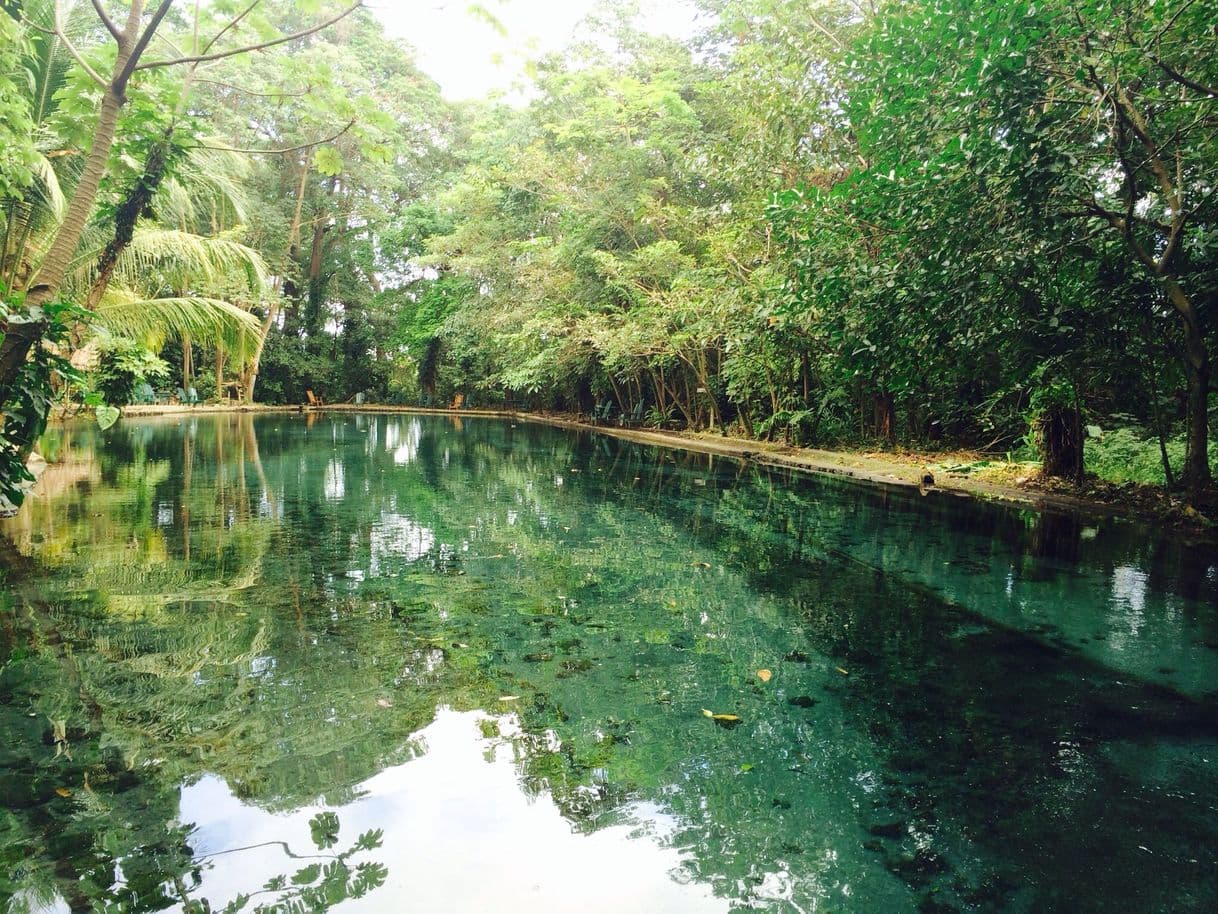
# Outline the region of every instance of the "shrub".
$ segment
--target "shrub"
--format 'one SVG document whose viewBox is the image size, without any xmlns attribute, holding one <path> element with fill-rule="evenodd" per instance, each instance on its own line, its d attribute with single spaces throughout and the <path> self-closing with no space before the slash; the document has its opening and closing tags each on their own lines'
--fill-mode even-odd
<svg viewBox="0 0 1218 914">
<path fill-rule="evenodd" d="M 116 406 L 131 403 L 135 389 L 145 381 L 155 387 L 156 383 L 170 375 L 170 365 L 136 342 L 123 337 L 107 336 L 99 338 L 99 361 L 92 378 L 93 388 L 101 393 L 108 404 Z"/>
<path fill-rule="evenodd" d="M 1101 433 L 1101 437 L 1088 439 L 1085 446 L 1085 464 L 1088 471 L 1110 482 L 1119 483 L 1130 482 L 1163 486 L 1166 482 L 1158 438 L 1136 427 L 1121 427 Z M 1186 444 L 1183 434 L 1167 439 L 1166 448 L 1174 475 L 1178 479 L 1184 463 Z M 1210 442 L 1210 463 L 1218 474 L 1218 443 Z"/>
</svg>

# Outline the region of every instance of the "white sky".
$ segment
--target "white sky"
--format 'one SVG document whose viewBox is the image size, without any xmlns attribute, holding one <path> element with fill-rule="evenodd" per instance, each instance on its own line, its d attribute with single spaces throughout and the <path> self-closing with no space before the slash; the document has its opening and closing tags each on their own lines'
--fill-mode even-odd
<svg viewBox="0 0 1218 914">
<path fill-rule="evenodd" d="M 481 97 L 496 89 L 510 94 L 514 83 L 523 79 L 523 62 L 567 45 L 579 23 L 590 13 L 606 5 L 606 0 L 483 0 L 483 4 L 502 24 L 508 33 L 503 37 L 488 23 L 470 14 L 471 0 L 370 0 L 368 5 L 391 36 L 404 39 L 418 49 L 420 67 L 439 83 L 445 96 L 452 100 Z M 683 37 L 693 34 L 695 14 L 688 0 L 641 0 L 642 22 L 649 31 Z"/>
</svg>

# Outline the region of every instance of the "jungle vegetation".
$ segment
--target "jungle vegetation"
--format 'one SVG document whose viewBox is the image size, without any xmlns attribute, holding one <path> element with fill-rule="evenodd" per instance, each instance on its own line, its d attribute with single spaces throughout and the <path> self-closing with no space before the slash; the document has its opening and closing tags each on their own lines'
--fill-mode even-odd
<svg viewBox="0 0 1218 914">
<path fill-rule="evenodd" d="M 0 412 L 0 492 L 17 502 L 28 479 L 24 463 L 56 399 L 88 405 L 112 422 L 114 406 L 148 393 L 197 390 L 203 398 L 300 404 L 310 390 L 331 403 L 356 397 L 400 404 L 514 406 L 832 446 L 852 444 L 1038 451 L 1046 474 L 1079 479 L 1089 469 L 1199 492 L 1213 489 L 1212 367 L 1218 295 L 1218 2 L 1214 0 L 811 0 L 698 0 L 700 29 L 688 42 L 648 34 L 629 3 L 608 4 L 565 51 L 535 60 L 522 96 L 452 104 L 362 5 L 310 0 L 199 3 L 5 0 L 0 18 Z"/>
</svg>

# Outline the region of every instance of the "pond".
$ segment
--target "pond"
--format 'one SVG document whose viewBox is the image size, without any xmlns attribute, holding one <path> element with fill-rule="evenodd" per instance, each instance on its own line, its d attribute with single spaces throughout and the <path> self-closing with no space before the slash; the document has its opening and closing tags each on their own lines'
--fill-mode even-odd
<svg viewBox="0 0 1218 914">
<path fill-rule="evenodd" d="M 1210 911 L 1218 885 L 1218 554 L 1125 522 L 1095 522 L 810 475 L 509 420 L 382 414 L 178 416 L 54 430 L 39 491 L 0 531 L 0 906 L 12 911 L 309 910 L 435 912 L 693 912 Z"/>
</svg>

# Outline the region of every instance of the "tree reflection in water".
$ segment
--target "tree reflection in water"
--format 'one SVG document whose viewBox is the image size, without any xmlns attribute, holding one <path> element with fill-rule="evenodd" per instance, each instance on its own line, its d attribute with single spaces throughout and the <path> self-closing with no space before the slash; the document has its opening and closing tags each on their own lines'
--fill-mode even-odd
<svg viewBox="0 0 1218 914">
<path fill-rule="evenodd" d="M 216 856 L 246 843 L 194 828 L 192 799 L 213 777 L 240 808 L 275 816 L 336 810 L 388 835 L 382 852 L 354 841 L 346 894 L 388 878 L 375 858 L 398 844 L 364 799 L 378 779 L 417 767 L 438 708 L 480 713 L 487 751 L 511 759 L 517 791 L 556 807 L 583 840 L 628 833 L 663 849 L 675 880 L 738 906 L 774 912 L 844 904 L 857 910 L 1202 910 L 1216 871 L 1214 704 L 1217 572 L 1194 552 L 1119 525 L 1098 529 L 999 509 L 803 479 L 698 455 L 676 455 L 532 426 L 387 416 L 297 417 L 248 415 L 120 424 L 99 445 L 92 430 L 62 430 L 50 445 L 62 471 L 6 526 L 0 638 L 0 899 L 33 907 L 57 896 L 72 910 L 153 911 L 206 902 L 208 873 L 259 870 L 249 906 L 339 899 L 337 860 L 252 862 L 254 851 Z M 731 731 L 704 718 L 702 708 L 743 718 Z M 414 895 L 437 888 L 438 868 L 418 875 Z M 1156 868 L 1148 872 L 1139 845 L 1154 848 Z M 1095 877 L 1084 887 L 1074 868 L 1085 863 Z M 694 911 L 705 897 L 683 893 Z"/>
</svg>

